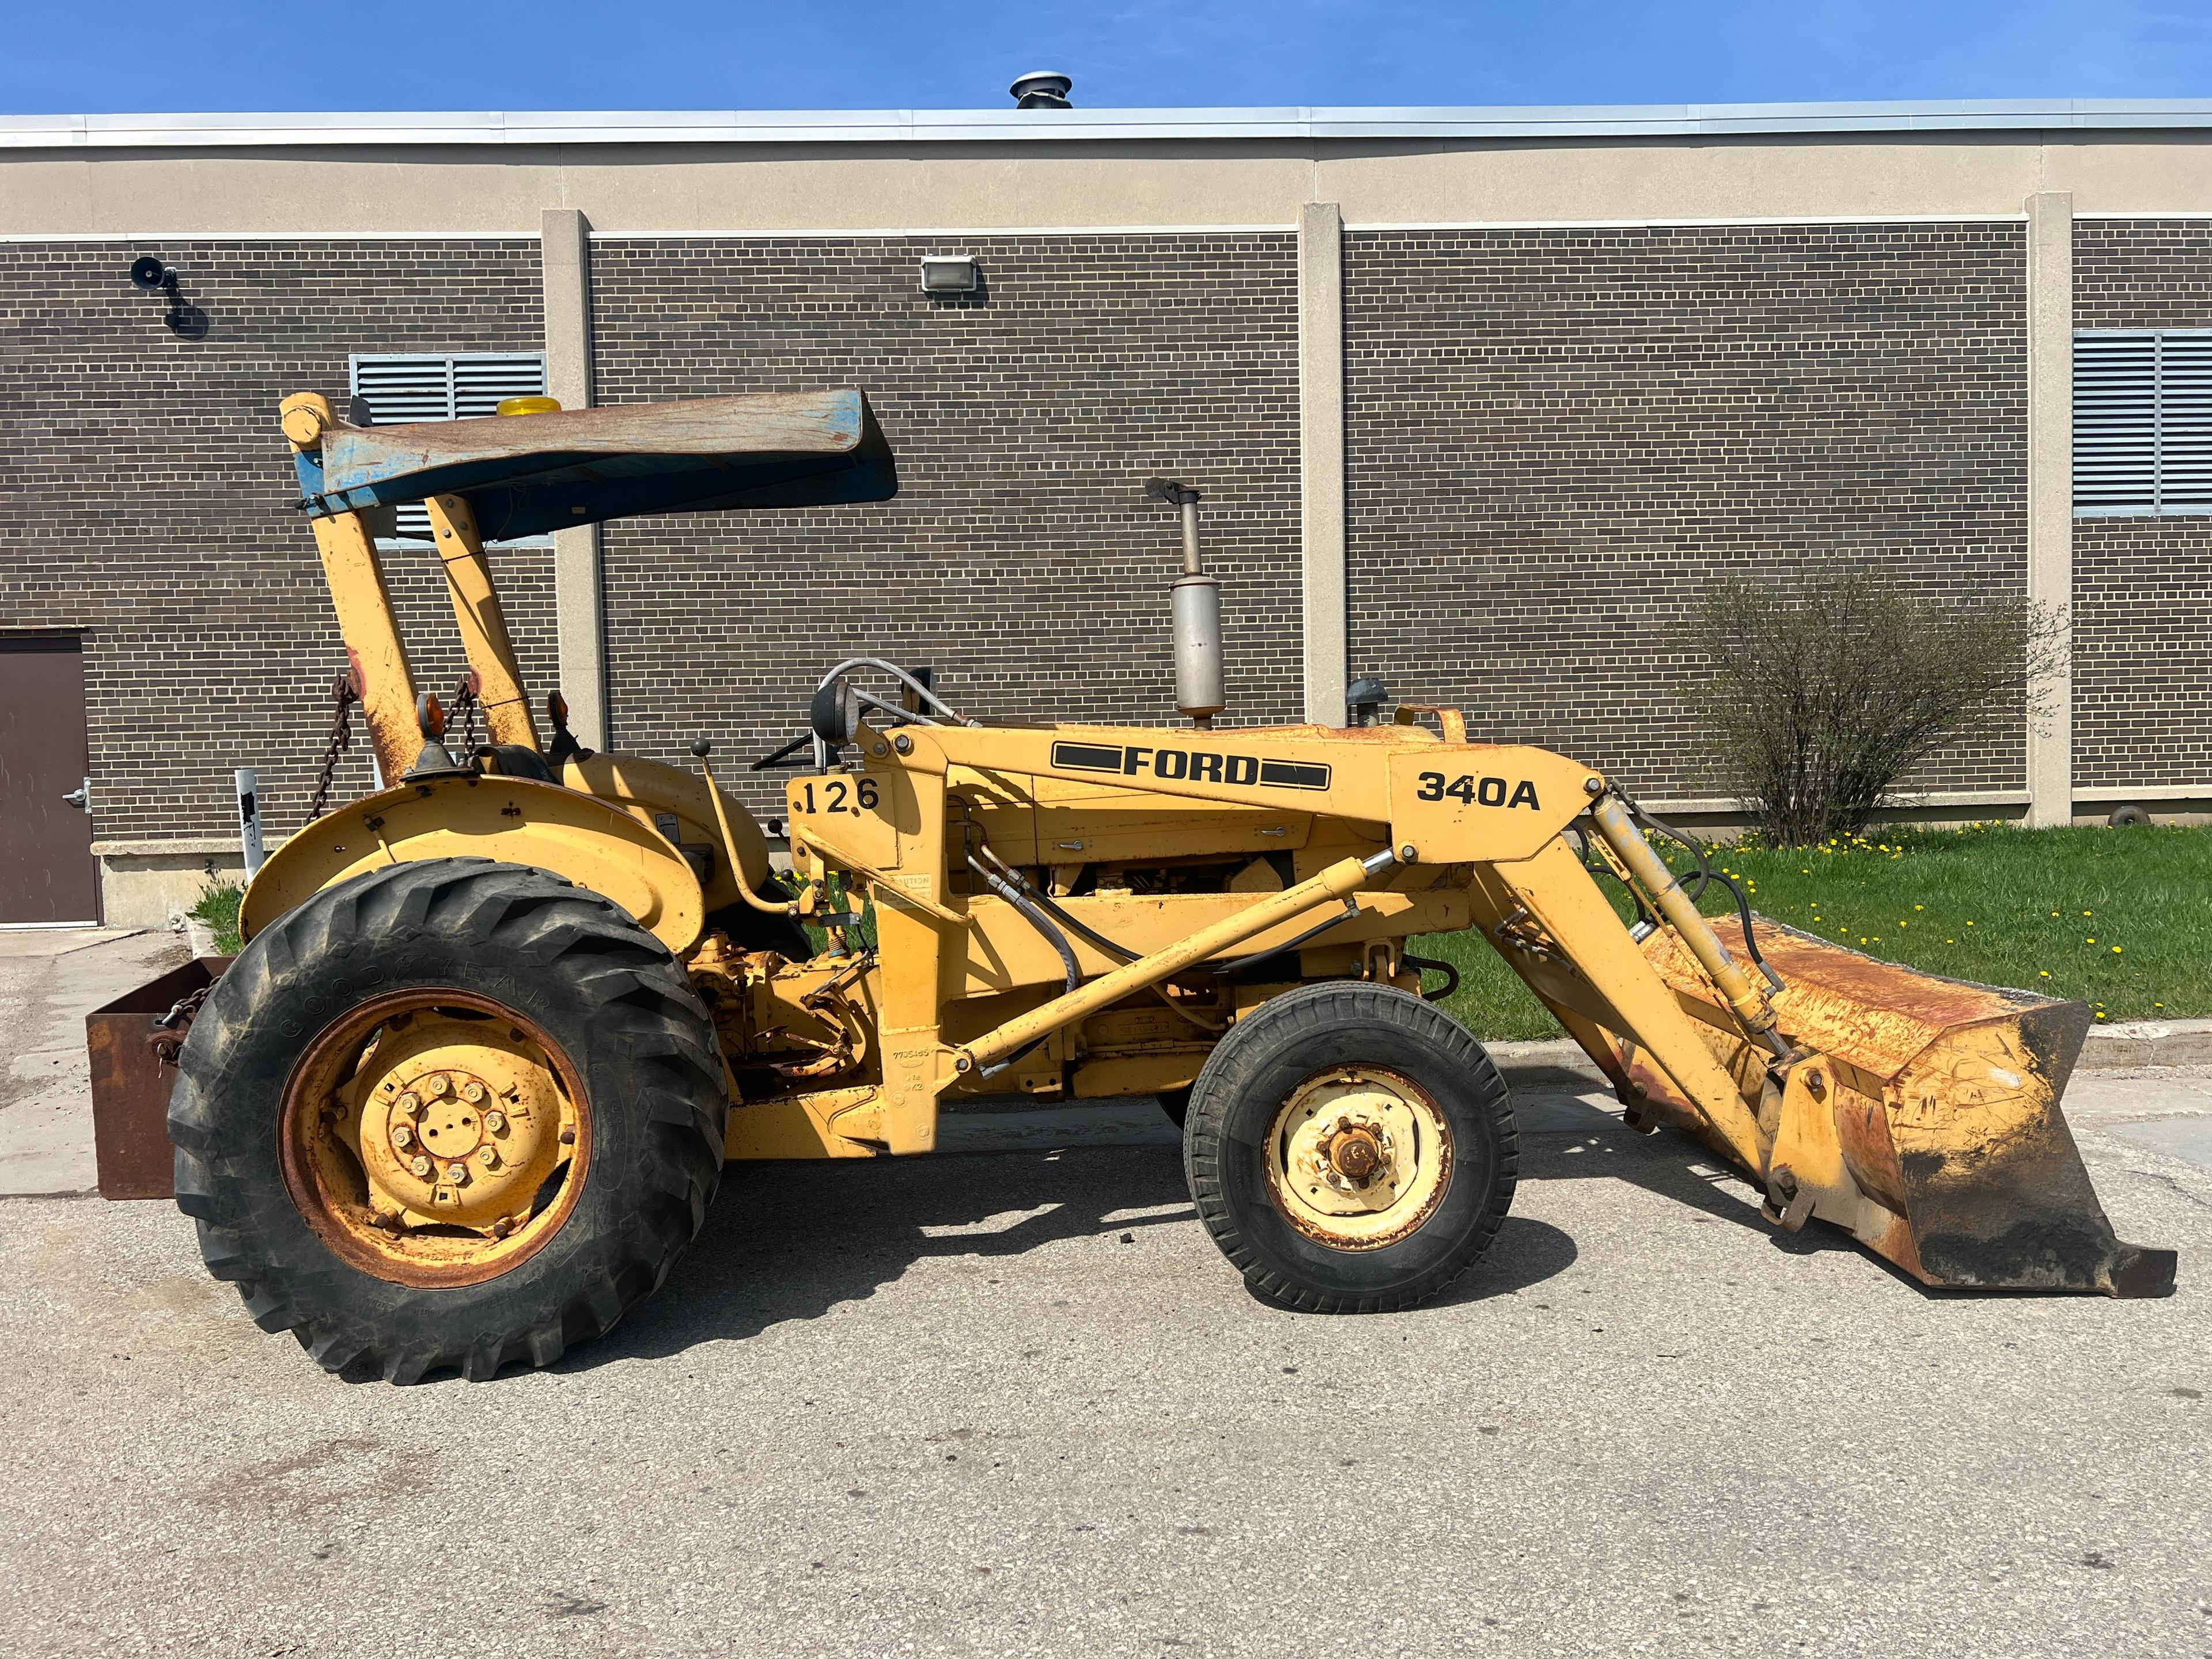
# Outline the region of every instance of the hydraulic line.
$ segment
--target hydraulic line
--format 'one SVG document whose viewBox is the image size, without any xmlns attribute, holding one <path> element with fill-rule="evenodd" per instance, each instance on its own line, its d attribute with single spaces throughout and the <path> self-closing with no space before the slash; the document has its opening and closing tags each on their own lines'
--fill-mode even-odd
<svg viewBox="0 0 2212 1659">
<path fill-rule="evenodd" d="M 1447 982 L 1443 988 L 1433 993 L 1425 990 L 1420 993 L 1425 1001 L 1439 1002 L 1448 1000 L 1460 988 L 1461 975 L 1453 964 L 1446 961 L 1420 957 L 1401 951 L 1400 962 L 1419 971 L 1430 970 L 1440 971 L 1447 975 Z"/>
<path fill-rule="evenodd" d="M 1018 871 L 1003 862 L 986 842 L 979 842 L 975 852 L 991 866 L 1000 878 L 1018 887 L 1029 901 L 1061 925 L 1106 954 L 1125 963 L 1137 959 L 1138 954 L 1086 925 L 1030 884 Z"/>
<path fill-rule="evenodd" d="M 1648 890 L 1652 902 L 1741 1023 L 1743 1030 L 1778 1057 L 1789 1054 L 1790 1046 L 1777 1030 L 1777 1018 L 1765 991 L 1753 984 L 1727 952 L 1718 935 L 1689 897 L 1681 879 L 1644 839 L 1619 794 L 1606 793 L 1591 808 L 1591 822 L 1626 869 Z"/>
<path fill-rule="evenodd" d="M 1018 885 L 1030 902 L 1095 947 L 1126 963 L 1138 959 L 1139 955 L 1085 924 L 1031 886 L 1018 871 L 1004 864 L 987 845 L 980 845 L 977 850 L 1007 881 Z M 1304 946 L 1310 940 L 1361 914 L 1356 904 L 1348 901 L 1346 913 L 1323 921 L 1284 944 L 1260 953 L 1219 963 L 1200 963 L 1197 969 L 1224 976 Z"/>
<path fill-rule="evenodd" d="M 1661 820 L 1625 794 L 1620 797 L 1633 817 L 1690 851 L 1698 862 L 1696 886 L 1688 890 L 1688 896 L 1693 902 L 1700 897 L 1706 884 L 1716 881 L 1725 887 L 1734 900 L 1747 953 L 1774 990 L 1783 990 L 1785 985 L 1764 958 L 1753 933 L 1751 911 L 1745 892 L 1734 878 L 1724 872 L 1713 870 L 1703 846 Z"/>
<path fill-rule="evenodd" d="M 1079 963 L 1066 939 L 1050 918 L 1012 882 L 1002 878 L 981 862 L 973 852 L 965 855 L 968 866 L 992 891 L 1021 914 L 1056 950 L 1064 966 L 1066 993 L 1075 992 L 1082 978 Z"/>
</svg>

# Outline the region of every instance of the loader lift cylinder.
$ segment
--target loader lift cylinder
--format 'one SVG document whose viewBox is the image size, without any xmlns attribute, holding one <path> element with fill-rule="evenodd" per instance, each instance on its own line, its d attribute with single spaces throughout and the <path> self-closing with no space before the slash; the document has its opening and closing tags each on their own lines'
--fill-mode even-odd
<svg viewBox="0 0 2212 1659">
<path fill-rule="evenodd" d="M 1790 1055 L 1790 1045 L 1777 1029 L 1777 1017 L 1767 997 L 1733 961 L 1719 937 L 1684 890 L 1679 878 L 1638 833 L 1620 797 L 1609 791 L 1600 796 L 1591 809 L 1592 820 L 1602 838 L 1691 951 L 1748 1033 L 1779 1059 Z"/>
</svg>

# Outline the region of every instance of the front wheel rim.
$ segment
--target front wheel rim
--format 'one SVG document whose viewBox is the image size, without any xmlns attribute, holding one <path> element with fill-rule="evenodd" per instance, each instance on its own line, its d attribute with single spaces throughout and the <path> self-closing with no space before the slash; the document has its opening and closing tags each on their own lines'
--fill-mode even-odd
<svg viewBox="0 0 2212 1659">
<path fill-rule="evenodd" d="M 1331 1067 L 1310 1078 L 1291 1092 L 1272 1121 L 1262 1147 L 1269 1194 L 1280 1214 L 1303 1236 L 1339 1251 L 1379 1249 L 1408 1237 L 1432 1218 L 1450 1184 L 1454 1159 L 1449 1125 L 1432 1096 L 1407 1076 L 1386 1067 L 1356 1066 Z"/>
<path fill-rule="evenodd" d="M 592 1148 L 592 1112 L 578 1073 L 559 1045 L 536 1023 L 489 998 L 453 988 L 400 991 L 359 1005 L 316 1035 L 285 1084 L 278 1133 L 283 1180 L 296 1210 L 341 1259 L 380 1279 L 421 1289 L 476 1285 L 512 1270 L 550 1242 L 573 1213 L 587 1176 Z"/>
</svg>

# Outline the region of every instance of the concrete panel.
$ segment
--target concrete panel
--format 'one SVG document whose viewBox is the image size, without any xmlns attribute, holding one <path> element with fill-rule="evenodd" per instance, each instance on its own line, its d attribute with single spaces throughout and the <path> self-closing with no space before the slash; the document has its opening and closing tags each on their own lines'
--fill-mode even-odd
<svg viewBox="0 0 2212 1659">
<path fill-rule="evenodd" d="M 1310 203 L 1302 207 L 1299 225 L 1300 470 L 1302 507 L 1302 610 L 1304 657 L 1304 715 L 1308 721 L 1339 726 L 1346 720 L 1346 678 L 1343 220 L 1335 203 Z"/>
<path fill-rule="evenodd" d="M 690 152 L 578 156 L 563 171 L 564 199 L 586 211 L 601 235 L 829 228 L 865 229 L 1150 226 L 1294 225 L 1312 176 L 1311 163 L 1294 155 L 1199 152 L 1192 148 L 1132 147 L 1140 150 L 1085 155 L 994 148 L 983 153 L 902 156 L 882 151 L 742 158 L 735 152 L 704 165 Z"/>
<path fill-rule="evenodd" d="M 2068 824 L 2073 817 L 2073 687 L 2071 661 L 2071 611 L 2074 591 L 2072 489 L 2072 197 L 2063 192 L 2039 192 L 2027 198 L 2027 599 L 2062 618 L 2058 660 L 2030 680 L 2027 689 L 2027 772 L 2031 799 L 2027 823 L 2037 828 Z"/>
<path fill-rule="evenodd" d="M 1798 138 L 1753 141 L 1673 140 L 1618 144 L 1591 141 L 1568 146 L 1489 145 L 1410 153 L 1333 154 L 1316 162 L 1316 193 L 1338 201 L 1352 226 L 1445 222 L 1567 222 L 1694 219 L 2018 215 L 2022 197 L 2036 186 L 2039 150 L 2036 144 L 1973 139 L 1918 139 L 1855 143 Z"/>
<path fill-rule="evenodd" d="M 581 209 L 603 235 L 789 230 L 1258 225 L 1291 227 L 1307 200 L 1335 199 L 1352 225 L 1789 217 L 2017 216 L 2023 198 L 2039 190 L 2073 190 L 2077 213 L 2212 212 L 2212 137 L 2042 141 L 2030 136 L 1962 136 L 1594 138 L 1571 142 L 1152 140 L 1116 145 L 1024 144 L 455 146 L 210 151 L 5 152 L 0 234 L 525 233 L 544 209 Z"/>
<path fill-rule="evenodd" d="M 584 748 L 608 747 L 601 534 L 596 524 L 555 532 L 554 582 L 560 687 L 569 706 L 570 729 Z M 595 402 L 590 281 L 590 223 L 584 214 L 574 209 L 548 209 L 542 215 L 542 253 L 548 389 L 567 409 L 587 409 Z"/>
</svg>

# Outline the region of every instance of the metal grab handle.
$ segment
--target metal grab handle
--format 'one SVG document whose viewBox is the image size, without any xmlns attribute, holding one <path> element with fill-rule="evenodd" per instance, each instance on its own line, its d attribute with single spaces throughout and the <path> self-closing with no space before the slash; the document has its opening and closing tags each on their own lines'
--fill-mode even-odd
<svg viewBox="0 0 2212 1659">
<path fill-rule="evenodd" d="M 64 793 L 61 798 L 64 802 L 82 810 L 89 811 L 90 779 L 84 778 L 77 789 Z"/>
</svg>

